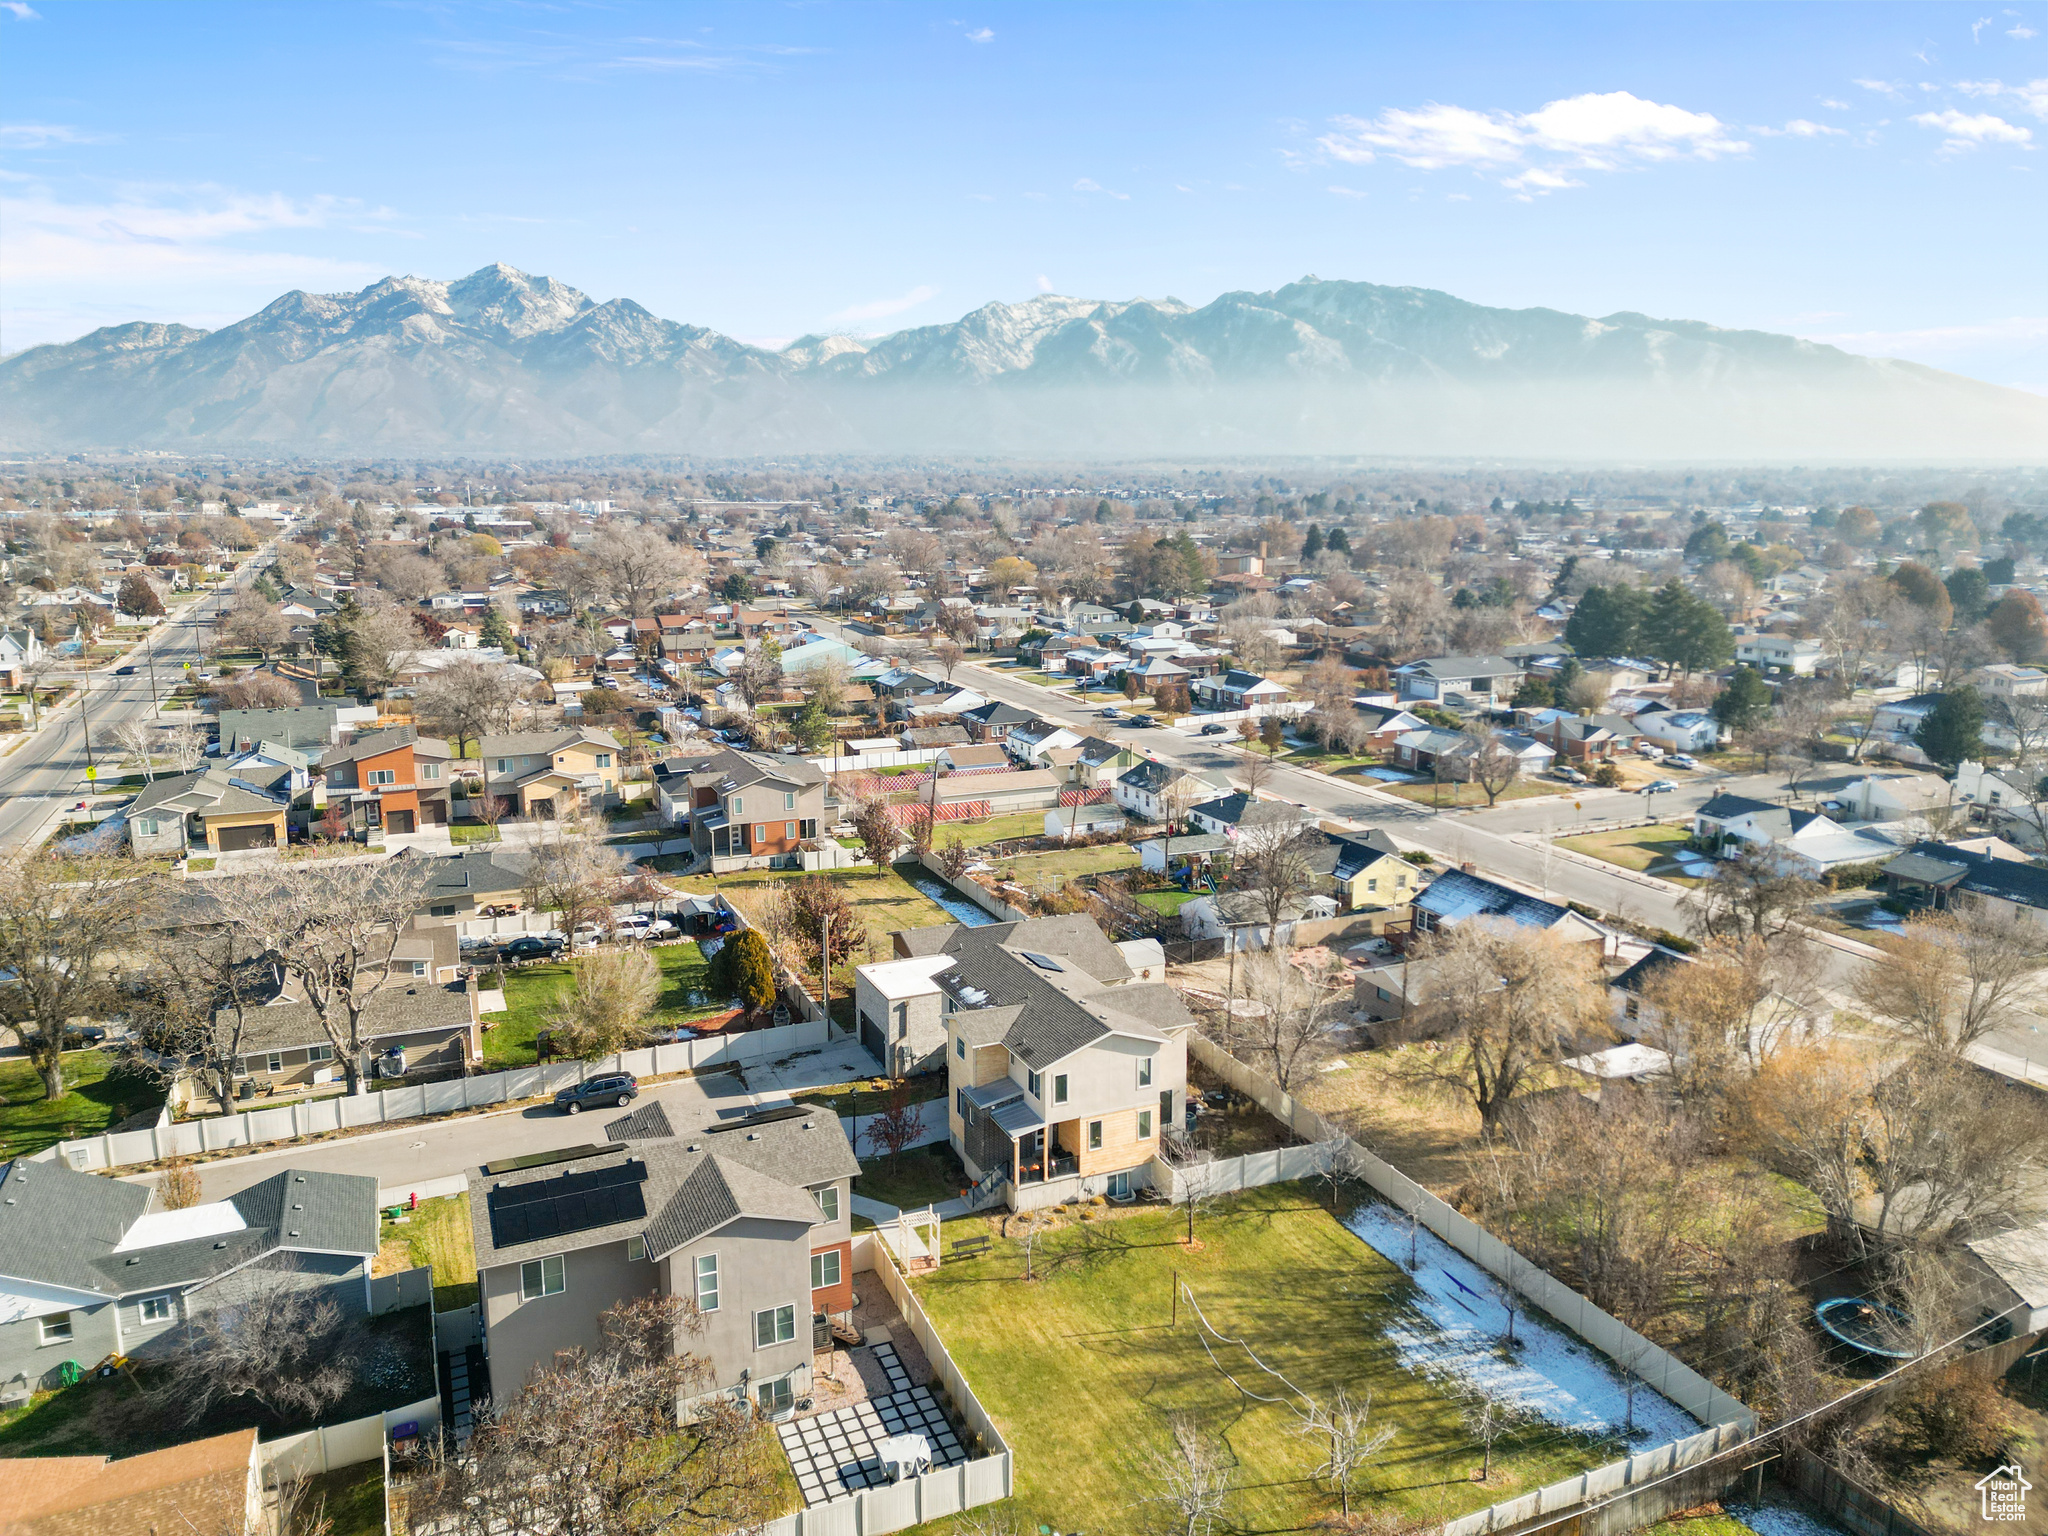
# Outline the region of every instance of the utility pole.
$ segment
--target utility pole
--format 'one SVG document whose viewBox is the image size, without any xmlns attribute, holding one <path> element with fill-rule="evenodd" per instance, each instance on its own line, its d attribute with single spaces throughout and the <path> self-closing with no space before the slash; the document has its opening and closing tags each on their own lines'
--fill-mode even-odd
<svg viewBox="0 0 2048 1536">
<path fill-rule="evenodd" d="M 829 958 L 830 952 L 830 939 L 833 914 L 828 911 L 823 915 L 821 929 L 821 1003 L 828 1029 L 829 1037 L 830 1019 L 829 1006 L 830 1000 Z"/>
<path fill-rule="evenodd" d="M 90 671 L 86 670 L 81 676 L 80 702 L 82 719 L 84 727 L 84 741 L 88 764 L 88 779 L 96 779 L 96 763 L 93 756 L 91 727 L 89 717 L 89 699 Z"/>
</svg>

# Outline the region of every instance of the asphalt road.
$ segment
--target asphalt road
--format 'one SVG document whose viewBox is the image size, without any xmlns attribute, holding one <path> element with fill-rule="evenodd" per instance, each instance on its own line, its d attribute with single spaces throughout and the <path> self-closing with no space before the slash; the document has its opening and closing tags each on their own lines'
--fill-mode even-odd
<svg viewBox="0 0 2048 1536">
<path fill-rule="evenodd" d="M 149 715 L 154 701 L 150 671 L 153 665 L 157 696 L 171 692 L 185 661 L 197 665 L 202 658 L 203 622 L 216 618 L 232 599 L 231 592 L 198 599 L 158 626 L 142 647 L 120 661 L 137 668 L 135 675 L 118 677 L 107 667 L 73 675 L 84 684 L 84 698 L 49 717 L 47 725 L 0 760 L 0 851 L 36 843 L 64 808 L 87 794 L 87 721 L 98 757 L 97 744 L 110 739 L 113 728 L 128 720 Z"/>
</svg>

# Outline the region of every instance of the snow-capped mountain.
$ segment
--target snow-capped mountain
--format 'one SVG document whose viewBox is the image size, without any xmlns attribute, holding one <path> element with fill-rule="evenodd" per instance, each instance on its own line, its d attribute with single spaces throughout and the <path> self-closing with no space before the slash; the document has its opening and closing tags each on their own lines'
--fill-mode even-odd
<svg viewBox="0 0 2048 1536">
<path fill-rule="evenodd" d="M 2048 457 L 2048 400 L 1899 361 L 1863 358 L 1792 337 L 1621 313 L 1597 320 L 1556 311 L 1487 309 L 1432 290 L 1306 279 L 1269 293 L 1231 292 L 1198 309 L 1174 300 L 1111 302 L 1044 296 L 871 340 L 809 335 L 776 353 L 497 264 L 453 282 L 390 277 L 353 294 L 288 293 L 251 317 L 215 332 L 144 322 L 104 328 L 68 345 L 37 347 L 0 362 L 0 443 L 15 450 L 140 447 L 541 456 L 596 453 L 912 452 L 1132 457 L 1161 454 L 1327 453 L 1645 457 Z"/>
</svg>

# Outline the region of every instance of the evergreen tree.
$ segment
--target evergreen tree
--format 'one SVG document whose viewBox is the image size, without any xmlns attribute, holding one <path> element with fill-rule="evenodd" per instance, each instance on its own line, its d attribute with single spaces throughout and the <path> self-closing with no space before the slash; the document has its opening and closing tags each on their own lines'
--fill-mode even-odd
<svg viewBox="0 0 2048 1536">
<path fill-rule="evenodd" d="M 1982 569 L 1967 566 L 1955 568 L 1943 583 L 1952 605 L 1955 622 L 1960 625 L 1969 625 L 1981 619 L 1989 605 L 1989 579 Z"/>
<path fill-rule="evenodd" d="M 123 580 L 117 595 L 117 606 L 121 612 L 133 617 L 155 617 L 164 614 L 163 607 L 151 583 L 139 572 L 130 572 Z"/>
<path fill-rule="evenodd" d="M 1707 522 L 1696 528 L 1689 537 L 1683 551 L 1687 558 L 1710 562 L 1726 558 L 1730 551 L 1730 543 L 1725 528 L 1717 522 Z"/>
<path fill-rule="evenodd" d="M 1301 559 L 1305 563 L 1313 559 L 1322 552 L 1325 546 L 1325 540 L 1322 530 L 1317 524 L 1311 523 L 1306 529 L 1301 550 Z"/>
<path fill-rule="evenodd" d="M 1329 550 L 1348 556 L 1352 553 L 1348 531 L 1340 526 L 1331 530 L 1327 537 L 1326 546 Z"/>
<path fill-rule="evenodd" d="M 1772 707 L 1774 694 L 1758 670 L 1745 666 L 1736 670 L 1728 685 L 1714 701 L 1711 710 L 1713 717 L 1731 731 L 1745 731 L 1759 725 Z"/>
<path fill-rule="evenodd" d="M 816 755 L 829 750 L 835 741 L 836 733 L 831 717 L 816 697 L 811 697 L 791 718 L 790 723 L 798 741 L 806 752 Z"/>
<path fill-rule="evenodd" d="M 1639 631 L 1644 653 L 1668 667 L 1690 673 L 1719 666 L 1734 656 L 1734 638 L 1725 620 L 1711 604 L 1691 593 L 1675 578 L 1652 594 Z"/>
<path fill-rule="evenodd" d="M 509 623 L 501 610 L 494 606 L 486 611 L 480 627 L 480 639 L 484 645 L 498 647 L 509 651 L 514 644 L 514 637 Z"/>
<path fill-rule="evenodd" d="M 1988 584 L 1994 586 L 2010 585 L 2015 579 L 2015 559 L 2010 555 L 1986 561 L 1981 567 Z"/>
<path fill-rule="evenodd" d="M 1513 707 L 1524 709 L 1538 709 L 1551 707 L 1554 702 L 1553 690 L 1549 683 L 1532 675 L 1528 675 L 1523 678 L 1512 699 Z"/>
<path fill-rule="evenodd" d="M 1635 652 L 1641 643 L 1640 631 L 1645 611 L 1645 599 L 1641 589 L 1625 585 L 1588 587 L 1568 622 L 1564 638 L 1580 657 L 1626 656 Z"/>
<path fill-rule="evenodd" d="M 1974 686 L 1965 685 L 1941 693 L 1932 711 L 1924 718 L 1914 734 L 1914 743 L 1948 774 L 1953 775 L 1962 761 L 1981 757 L 1983 749 L 1981 734 L 1985 713 L 1982 697 Z"/>
<path fill-rule="evenodd" d="M 721 596 L 729 603 L 745 603 L 754 597 L 754 587 L 750 579 L 742 573 L 735 571 L 726 577 L 721 587 Z"/>
<path fill-rule="evenodd" d="M 758 930 L 747 928 L 731 936 L 721 950 L 721 957 L 730 952 L 726 969 L 731 994 L 749 1011 L 758 1011 L 773 1004 L 776 996 L 774 968 L 767 941 Z"/>
</svg>

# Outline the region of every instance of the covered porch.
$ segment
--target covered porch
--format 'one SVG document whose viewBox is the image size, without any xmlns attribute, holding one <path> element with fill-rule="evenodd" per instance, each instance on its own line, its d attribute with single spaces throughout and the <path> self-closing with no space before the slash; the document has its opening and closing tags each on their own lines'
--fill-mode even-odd
<svg viewBox="0 0 2048 1536">
<path fill-rule="evenodd" d="M 993 1083 L 963 1090 L 962 1118 L 966 1129 L 966 1159 L 984 1175 L 999 1169 L 1012 1185 L 1020 1188 L 1079 1175 L 1077 1157 L 1062 1149 L 1062 1143 L 1075 1144 L 1078 1121 L 1048 1123 L 1013 1079 L 1003 1078 Z"/>
</svg>

